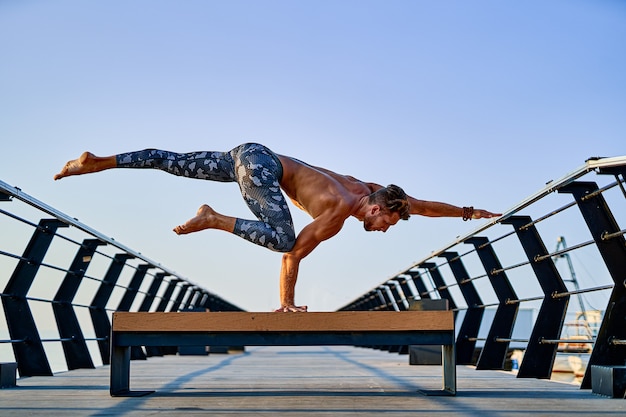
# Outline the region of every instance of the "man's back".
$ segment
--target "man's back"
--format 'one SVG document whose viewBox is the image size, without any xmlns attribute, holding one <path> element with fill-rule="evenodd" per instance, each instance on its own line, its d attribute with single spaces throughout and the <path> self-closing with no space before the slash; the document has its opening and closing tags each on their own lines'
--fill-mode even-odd
<svg viewBox="0 0 626 417">
<path fill-rule="evenodd" d="M 375 189 L 371 184 L 367 184 L 352 177 L 341 175 L 323 168 L 312 166 L 294 158 L 278 155 L 279 160 L 283 166 L 283 174 L 280 184 L 283 190 L 293 202 L 297 206 L 315 218 L 328 209 L 334 210 L 337 214 L 342 213 L 344 219 L 352 215 L 362 198 L 370 195 Z"/>
</svg>

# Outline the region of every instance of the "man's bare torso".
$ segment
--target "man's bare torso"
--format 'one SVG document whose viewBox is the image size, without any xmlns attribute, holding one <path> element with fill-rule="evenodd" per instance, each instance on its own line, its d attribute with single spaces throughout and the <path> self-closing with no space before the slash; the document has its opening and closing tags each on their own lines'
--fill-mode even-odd
<svg viewBox="0 0 626 417">
<path fill-rule="evenodd" d="M 315 218 L 330 208 L 336 210 L 336 214 L 342 213 L 342 217 L 346 218 L 353 214 L 362 198 L 368 196 L 377 188 L 372 184 L 367 184 L 352 177 L 341 175 L 325 169 L 312 166 L 293 158 L 281 155 L 277 155 L 283 167 L 283 175 L 280 183 L 281 187 L 294 204 Z"/>
</svg>

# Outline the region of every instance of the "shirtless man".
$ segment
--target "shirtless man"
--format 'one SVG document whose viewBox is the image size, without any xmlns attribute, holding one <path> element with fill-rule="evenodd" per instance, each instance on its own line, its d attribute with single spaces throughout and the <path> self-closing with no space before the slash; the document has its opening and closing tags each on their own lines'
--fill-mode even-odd
<svg viewBox="0 0 626 417">
<path fill-rule="evenodd" d="M 202 205 L 193 218 L 173 229 L 179 235 L 207 229 L 219 229 L 235 234 L 251 242 L 283 253 L 280 276 L 280 307 L 275 311 L 288 312 L 307 312 L 307 306 L 295 306 L 295 288 L 300 261 L 315 249 L 321 242 L 334 236 L 341 230 L 346 219 L 351 216 L 363 222 L 365 231 L 385 231 L 400 220 L 407 220 L 411 214 L 435 217 L 461 217 L 465 220 L 496 217 L 501 215 L 470 207 L 459 207 L 445 203 L 420 200 L 406 195 L 400 187 L 392 185 L 386 187 L 373 183 L 368 183 L 321 168 L 312 166 L 293 158 L 276 154 L 261 144 L 247 143 L 226 152 L 196 152 L 181 154 L 162 150 L 150 149 L 104 157 L 98 157 L 88 152 L 83 153 L 79 158 L 68 162 L 53 179 L 57 180 L 69 176 L 96 172 L 113 168 L 150 168 L 163 170 L 171 174 L 193 178 L 225 182 L 238 182 L 245 202 L 258 220 L 249 220 L 231 217 L 217 212 L 207 205 Z M 296 235 L 288 206 L 281 189 L 297 207 L 307 212 L 314 219 Z"/>
</svg>

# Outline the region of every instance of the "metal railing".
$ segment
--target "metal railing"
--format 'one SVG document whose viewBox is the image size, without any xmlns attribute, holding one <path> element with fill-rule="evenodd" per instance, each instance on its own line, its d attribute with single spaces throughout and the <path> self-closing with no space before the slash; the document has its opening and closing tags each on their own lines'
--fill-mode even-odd
<svg viewBox="0 0 626 417">
<path fill-rule="evenodd" d="M 525 344 L 523 360 L 519 367 L 518 377 L 550 378 L 555 362 L 556 354 L 573 346 L 580 350 L 589 347 L 589 360 L 581 384 L 581 388 L 591 388 L 590 373 L 591 365 L 624 365 L 626 358 L 626 230 L 619 226 L 619 221 L 626 222 L 626 191 L 624 185 L 626 174 L 626 157 L 589 159 L 583 166 L 546 186 L 504 213 L 502 217 L 490 221 L 406 268 L 344 306 L 339 310 L 405 310 L 425 299 L 447 299 L 449 307 L 457 312 L 457 363 L 475 365 L 479 369 L 504 369 L 512 342 Z M 601 310 L 601 322 L 584 336 L 569 337 L 565 334 L 567 315 L 575 312 L 573 305 L 580 311 L 578 323 L 590 323 L 592 310 Z M 512 337 L 521 304 L 538 311 L 529 335 L 524 338 Z M 583 267 L 593 270 L 592 285 L 580 288 L 570 256 L 579 254 L 584 260 Z M 545 243 L 558 236 L 557 250 L 550 252 Z M 603 307 L 588 309 L 584 298 L 594 297 L 594 303 Z M 566 248 L 564 236 L 575 237 L 576 244 Z M 568 260 L 569 272 L 562 272 L 564 264 L 556 265 L 561 258 Z M 482 322 L 487 309 L 494 313 L 491 322 Z M 478 337 L 481 330 L 486 330 L 486 337 Z M 578 302 L 570 303 L 571 296 L 576 296 Z M 485 342 L 481 348 L 476 342 Z"/>
<path fill-rule="evenodd" d="M 0 284 L 3 313 L 0 317 L 0 362 L 16 362 L 20 377 L 50 375 L 64 369 L 92 368 L 97 364 L 108 364 L 110 355 L 109 338 L 111 326 L 110 319 L 112 311 L 173 311 L 207 309 L 213 311 L 237 311 L 241 309 L 162 265 L 13 187 L 0 180 Z M 135 348 L 132 353 L 133 358 L 138 359 L 175 352 L 161 348 Z M 64 357 L 65 363 L 60 365 L 58 357 Z"/>
</svg>

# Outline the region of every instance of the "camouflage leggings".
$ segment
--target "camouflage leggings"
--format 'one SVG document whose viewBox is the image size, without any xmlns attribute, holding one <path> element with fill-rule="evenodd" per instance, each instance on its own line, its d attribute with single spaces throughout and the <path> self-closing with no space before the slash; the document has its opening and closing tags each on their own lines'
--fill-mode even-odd
<svg viewBox="0 0 626 417">
<path fill-rule="evenodd" d="M 282 166 L 276 155 L 263 145 L 248 143 L 239 146 L 228 152 L 211 152 L 203 151 L 180 154 L 168 151 L 152 149 L 120 154 L 116 156 L 118 168 L 150 168 L 159 169 L 178 176 L 224 182 L 237 182 L 246 203 L 258 220 L 237 219 L 233 233 L 251 242 L 279 252 L 287 252 L 292 249 L 296 238 L 291 215 L 286 200 L 281 191 L 279 184 L 282 174 Z"/>
</svg>

